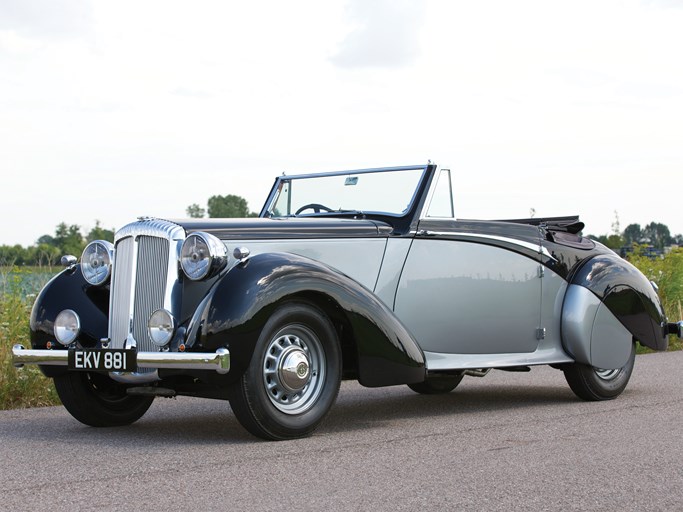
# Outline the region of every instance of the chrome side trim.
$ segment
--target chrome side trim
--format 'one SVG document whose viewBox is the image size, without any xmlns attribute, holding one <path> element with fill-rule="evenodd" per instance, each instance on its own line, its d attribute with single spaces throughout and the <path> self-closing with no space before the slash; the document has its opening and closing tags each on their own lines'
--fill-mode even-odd
<svg viewBox="0 0 683 512">
<path fill-rule="evenodd" d="M 427 236 L 435 236 L 454 237 L 454 236 L 476 240 L 477 239 L 488 239 L 516 245 L 543 255 L 554 260 L 556 260 L 547 249 L 539 244 L 535 244 L 512 238 L 495 235 L 481 234 L 476 234 L 464 232 L 451 232 L 429 231 L 424 233 Z"/>
<path fill-rule="evenodd" d="M 137 364 L 139 368 L 215 370 L 218 374 L 227 374 L 230 369 L 230 351 L 226 348 L 219 348 L 215 353 L 185 352 L 137 352 Z M 36 364 L 52 366 L 68 366 L 68 350 L 25 349 L 22 345 L 17 344 L 12 347 L 12 360 L 15 367 L 20 367 L 26 364 Z"/>
</svg>

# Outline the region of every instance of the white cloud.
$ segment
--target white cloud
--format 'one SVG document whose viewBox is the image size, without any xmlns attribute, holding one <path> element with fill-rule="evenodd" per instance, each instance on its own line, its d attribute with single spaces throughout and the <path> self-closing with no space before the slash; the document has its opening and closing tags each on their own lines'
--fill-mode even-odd
<svg viewBox="0 0 683 512">
<path fill-rule="evenodd" d="M 24 36 L 40 40 L 69 39 L 79 36 L 89 31 L 92 13 L 91 3 L 87 0 L 3 0 L 0 4 L 0 30 L 12 31 Z"/>
<path fill-rule="evenodd" d="M 376 0 L 372 1 L 352 0 L 347 7 L 348 17 L 354 26 L 341 43 L 338 51 L 330 60 L 336 65 L 346 68 L 393 68 L 406 66 L 414 63 L 419 54 L 420 46 L 419 34 L 424 7 L 422 2 L 415 0 Z"/>
</svg>

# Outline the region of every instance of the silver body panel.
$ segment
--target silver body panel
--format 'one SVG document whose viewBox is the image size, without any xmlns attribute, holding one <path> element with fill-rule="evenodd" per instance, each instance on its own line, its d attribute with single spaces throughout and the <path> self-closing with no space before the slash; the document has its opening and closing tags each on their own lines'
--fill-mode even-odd
<svg viewBox="0 0 683 512">
<path fill-rule="evenodd" d="M 388 239 L 384 259 L 382 263 L 381 272 L 378 278 L 375 293 L 380 299 L 392 309 L 394 308 L 396 293 L 406 259 L 412 244 L 412 239 L 401 238 L 397 239 Z"/>
<path fill-rule="evenodd" d="M 594 294 L 584 287 L 574 285 L 570 285 L 567 291 L 562 313 L 562 329 L 564 336 L 564 345 L 567 352 L 573 356 L 576 361 L 604 369 L 615 369 L 623 366 L 630 355 L 633 338 L 631 334 Z"/>
<path fill-rule="evenodd" d="M 435 353 L 464 354 L 533 353 L 538 346 L 537 331 L 540 325 L 541 307 L 541 279 L 539 275 L 540 263 L 515 252 L 488 245 L 448 240 L 415 239 L 405 264 L 396 295 L 395 312 L 417 339 L 424 351 Z"/>
<path fill-rule="evenodd" d="M 516 367 L 521 366 L 570 363 L 575 361 L 563 351 L 561 347 L 550 344 L 545 344 L 532 353 L 473 354 L 460 354 L 438 353 L 425 351 L 426 364 L 429 371 L 461 370 L 472 369 Z"/>
<path fill-rule="evenodd" d="M 347 275 L 370 290 L 374 291 L 388 239 L 380 238 L 286 239 L 274 240 L 223 240 L 231 255 L 235 247 L 248 247 L 251 256 L 264 253 L 277 252 L 287 252 L 310 258 L 324 263 Z"/>
</svg>

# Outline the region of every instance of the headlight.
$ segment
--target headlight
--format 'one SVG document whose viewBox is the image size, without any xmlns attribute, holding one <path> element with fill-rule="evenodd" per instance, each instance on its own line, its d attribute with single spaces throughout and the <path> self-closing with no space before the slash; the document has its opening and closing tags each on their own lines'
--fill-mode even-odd
<svg viewBox="0 0 683 512">
<path fill-rule="evenodd" d="M 215 275 L 223 269 L 227 263 L 227 250 L 224 244 L 216 237 L 210 234 L 203 232 L 197 232 L 187 237 L 182 246 L 181 251 L 181 267 L 189 279 L 194 280 L 201 280 Z"/>
<path fill-rule="evenodd" d="M 167 311 L 163 309 L 158 309 L 150 317 L 148 323 L 148 332 L 153 343 L 158 346 L 163 347 L 171 341 L 175 331 L 175 321 L 172 315 Z"/>
<path fill-rule="evenodd" d="M 80 333 L 80 320 L 77 314 L 72 310 L 68 309 L 60 312 L 55 319 L 53 332 L 57 341 L 63 345 L 67 346 L 74 342 Z"/>
<path fill-rule="evenodd" d="M 91 285 L 102 285 L 109 279 L 111 272 L 111 266 L 114 248 L 113 244 L 107 241 L 101 240 L 97 240 L 88 244 L 83 252 L 81 259 L 81 270 L 84 277 Z"/>
</svg>

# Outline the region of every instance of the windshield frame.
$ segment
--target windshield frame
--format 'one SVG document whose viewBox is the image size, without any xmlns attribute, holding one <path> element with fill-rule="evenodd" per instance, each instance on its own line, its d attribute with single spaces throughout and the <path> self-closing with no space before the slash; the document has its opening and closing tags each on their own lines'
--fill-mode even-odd
<svg viewBox="0 0 683 512">
<path fill-rule="evenodd" d="M 373 217 L 401 218 L 411 215 L 424 190 L 426 181 L 430 181 L 431 175 L 428 171 L 431 164 L 419 165 L 375 168 L 318 173 L 312 173 L 293 175 L 284 175 L 277 177 L 260 213 L 259 217 L 266 218 L 337 217 L 341 216 L 346 217 L 359 215 Z M 393 213 L 380 210 L 348 211 L 340 211 L 309 213 L 299 215 L 291 214 L 287 216 L 273 216 L 273 211 L 279 196 L 279 192 L 284 184 L 300 180 L 341 176 L 385 173 L 403 171 L 421 171 L 408 205 L 403 213 Z"/>
</svg>

